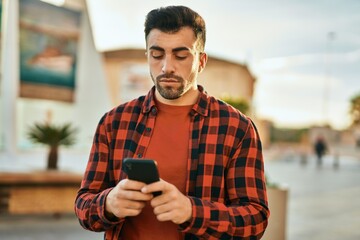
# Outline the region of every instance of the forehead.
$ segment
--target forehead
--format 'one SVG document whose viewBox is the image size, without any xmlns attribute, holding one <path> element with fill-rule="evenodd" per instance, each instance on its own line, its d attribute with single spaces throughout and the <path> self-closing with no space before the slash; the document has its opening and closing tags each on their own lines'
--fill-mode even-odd
<svg viewBox="0 0 360 240">
<path fill-rule="evenodd" d="M 148 49 L 154 46 L 160 47 L 166 50 L 167 49 L 172 49 L 180 47 L 185 47 L 191 49 L 195 49 L 196 45 L 196 40 L 195 35 L 191 28 L 189 27 L 183 27 L 178 31 L 174 33 L 170 33 L 162 32 L 161 30 L 157 29 L 152 29 L 148 35 L 147 38 L 147 47 Z"/>
</svg>

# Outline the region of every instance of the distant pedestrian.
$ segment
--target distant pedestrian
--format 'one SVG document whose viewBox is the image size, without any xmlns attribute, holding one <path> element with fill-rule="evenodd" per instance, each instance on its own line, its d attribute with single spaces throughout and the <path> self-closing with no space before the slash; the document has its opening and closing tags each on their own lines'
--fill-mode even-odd
<svg viewBox="0 0 360 240">
<path fill-rule="evenodd" d="M 314 145 L 314 150 L 317 157 L 317 162 L 318 166 L 322 165 L 322 160 L 323 156 L 327 150 L 326 142 L 322 136 L 319 136 L 316 140 L 315 144 Z"/>
</svg>

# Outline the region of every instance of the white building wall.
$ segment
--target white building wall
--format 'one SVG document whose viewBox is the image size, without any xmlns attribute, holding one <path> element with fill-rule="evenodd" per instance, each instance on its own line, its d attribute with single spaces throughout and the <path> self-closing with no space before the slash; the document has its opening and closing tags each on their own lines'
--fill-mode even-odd
<svg viewBox="0 0 360 240">
<path fill-rule="evenodd" d="M 15 169 L 25 169 L 14 165 L 26 163 L 26 168 L 38 167 L 42 167 L 42 161 L 44 168 L 46 163 L 45 159 L 35 160 L 33 164 L 25 159 L 42 158 L 46 155 L 47 148 L 34 146 L 26 137 L 26 133 L 29 127 L 35 122 L 41 122 L 46 120 L 51 115 L 52 122 L 61 124 L 70 121 L 78 129 L 77 138 L 77 144 L 69 150 L 61 149 L 60 152 L 65 152 L 64 156 L 60 153 L 60 167 L 62 166 L 61 161 L 68 162 L 68 168 L 71 168 L 72 158 L 78 158 L 81 152 L 81 159 L 88 155 L 91 146 L 93 135 L 100 117 L 112 107 L 104 71 L 101 53 L 97 52 L 95 48 L 88 16 L 86 11 L 82 12 L 81 33 L 78 48 L 78 59 L 76 80 L 75 99 L 74 103 L 67 103 L 54 101 L 18 98 L 19 78 L 19 68 L 18 59 L 19 53 L 18 30 L 19 26 L 18 21 L 18 8 L 19 0 L 5 0 L 2 7 L 6 9 L 7 13 L 3 15 L 3 25 L 2 44 L 2 58 L 7 60 L 1 62 L 2 77 L 1 86 L 1 125 L 1 135 L 3 148 L 0 152 L 0 171 L 7 170 L 13 164 Z M 83 159 L 79 161 L 85 163 L 87 159 Z"/>
</svg>

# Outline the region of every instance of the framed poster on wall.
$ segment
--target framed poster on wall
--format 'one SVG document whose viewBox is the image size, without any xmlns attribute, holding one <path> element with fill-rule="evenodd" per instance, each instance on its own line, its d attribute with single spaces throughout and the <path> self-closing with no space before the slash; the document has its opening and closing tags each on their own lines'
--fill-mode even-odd
<svg viewBox="0 0 360 240">
<path fill-rule="evenodd" d="M 20 97 L 56 100 L 70 102 L 74 101 L 74 94 L 76 83 L 75 79 L 76 73 L 77 56 L 78 42 L 80 34 L 80 23 L 81 13 L 70 9 L 55 6 L 36 0 L 19 0 L 20 47 Z"/>
</svg>

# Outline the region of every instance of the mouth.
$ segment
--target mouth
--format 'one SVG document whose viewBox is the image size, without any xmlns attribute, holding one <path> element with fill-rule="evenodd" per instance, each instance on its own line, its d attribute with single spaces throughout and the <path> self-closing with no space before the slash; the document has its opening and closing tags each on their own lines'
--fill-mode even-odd
<svg viewBox="0 0 360 240">
<path fill-rule="evenodd" d="M 175 79 L 171 79 L 163 78 L 159 80 L 159 83 L 172 84 L 177 84 L 181 82 Z"/>
<path fill-rule="evenodd" d="M 182 78 L 173 74 L 163 74 L 161 75 L 160 75 L 156 78 L 157 82 L 162 83 L 170 83 L 168 84 L 180 83 L 182 82 Z"/>
</svg>

